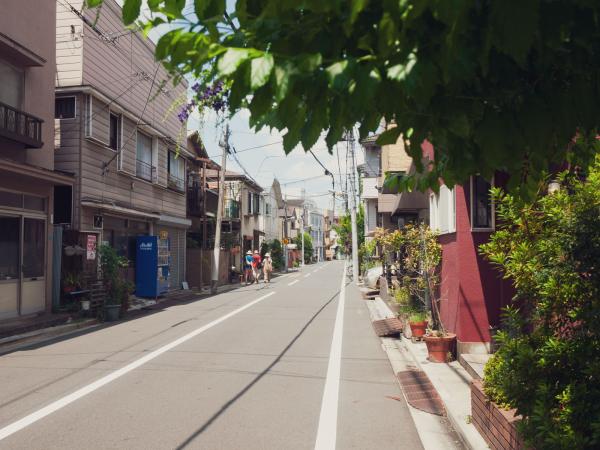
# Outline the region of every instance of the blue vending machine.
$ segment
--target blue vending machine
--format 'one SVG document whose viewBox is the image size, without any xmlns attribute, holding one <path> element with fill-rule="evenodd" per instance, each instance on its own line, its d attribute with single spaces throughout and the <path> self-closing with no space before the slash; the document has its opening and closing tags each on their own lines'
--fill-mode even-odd
<svg viewBox="0 0 600 450">
<path fill-rule="evenodd" d="M 169 270 L 170 262 L 169 239 L 161 239 L 157 236 L 137 236 L 136 267 L 136 295 L 142 297 L 157 297 L 167 292 L 169 285 Z"/>
</svg>

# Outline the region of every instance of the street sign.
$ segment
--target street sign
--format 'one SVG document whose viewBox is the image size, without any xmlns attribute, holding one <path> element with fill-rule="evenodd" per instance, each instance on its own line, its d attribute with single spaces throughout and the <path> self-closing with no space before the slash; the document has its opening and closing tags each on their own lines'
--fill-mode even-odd
<svg viewBox="0 0 600 450">
<path fill-rule="evenodd" d="M 283 244 L 286 245 L 289 243 L 289 240 L 286 238 L 283 239 Z"/>
</svg>

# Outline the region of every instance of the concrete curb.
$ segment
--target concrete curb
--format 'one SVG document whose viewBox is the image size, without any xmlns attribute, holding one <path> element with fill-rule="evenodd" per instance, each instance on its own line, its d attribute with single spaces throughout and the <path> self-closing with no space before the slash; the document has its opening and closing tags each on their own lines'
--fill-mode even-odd
<svg viewBox="0 0 600 450">
<path fill-rule="evenodd" d="M 83 330 L 99 326 L 100 324 L 97 319 L 85 319 L 83 320 L 63 325 L 38 329 L 27 333 L 19 334 L 0 339 L 0 355 L 16 351 L 21 348 L 36 344 L 40 344 L 49 341 L 58 337 L 62 337 L 79 332 Z"/>
<path fill-rule="evenodd" d="M 398 341 L 398 347 L 408 353 L 418 368 L 426 373 L 441 398 L 447 413 L 447 418 L 465 446 L 472 450 L 490 450 L 483 438 L 471 423 L 466 423 L 471 414 L 470 395 L 469 384 L 472 378 L 468 372 L 456 361 L 447 364 L 431 363 L 426 359 L 427 351 L 424 343 L 414 343 L 402 336 Z M 394 315 L 385 302 L 379 298 L 378 306 L 382 314 Z"/>
<path fill-rule="evenodd" d="M 439 416 L 419 410 L 410 405 L 407 400 L 406 403 L 414 423 L 421 442 L 425 450 L 456 449 L 463 448 L 461 439 L 455 431 L 446 417 Z M 418 368 L 418 364 L 407 350 L 397 346 L 398 339 L 387 337 L 380 338 L 382 347 L 388 358 L 394 374 L 404 371 Z M 391 317 L 396 317 L 388 310 L 386 311 L 387 306 L 380 297 L 376 297 L 375 301 L 366 301 L 371 320 L 378 320 Z M 406 401 L 406 397 L 404 391 L 398 380 L 396 379 L 403 396 Z"/>
</svg>

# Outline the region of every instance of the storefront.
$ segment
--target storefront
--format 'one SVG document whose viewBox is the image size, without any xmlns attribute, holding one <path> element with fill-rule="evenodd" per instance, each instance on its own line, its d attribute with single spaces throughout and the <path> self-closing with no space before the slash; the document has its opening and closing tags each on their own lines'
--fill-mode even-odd
<svg viewBox="0 0 600 450">
<path fill-rule="evenodd" d="M 71 182 L 71 178 L 37 168 L 26 168 L 31 176 L 20 173 L 23 168 L 11 163 L 5 163 L 0 169 L 0 320 L 38 313 L 50 310 L 52 287 L 52 233 L 51 214 L 55 182 Z"/>
</svg>

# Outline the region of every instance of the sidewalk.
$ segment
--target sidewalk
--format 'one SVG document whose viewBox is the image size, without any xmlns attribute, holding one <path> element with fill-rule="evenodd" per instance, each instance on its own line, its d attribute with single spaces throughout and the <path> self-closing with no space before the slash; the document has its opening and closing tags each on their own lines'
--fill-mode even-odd
<svg viewBox="0 0 600 450">
<path fill-rule="evenodd" d="M 387 354 L 395 373 L 407 369 L 415 369 L 422 370 L 427 376 L 443 402 L 446 412 L 446 417 L 466 448 L 477 450 L 490 449 L 471 421 L 471 403 L 470 384 L 472 377 L 457 360 L 450 363 L 432 363 L 427 360 L 428 353 L 425 342 L 412 343 L 410 339 L 401 336 L 400 338 L 381 338 L 383 347 Z M 392 318 L 396 316 L 379 296 L 373 300 L 365 300 L 369 309 L 372 321 L 387 318 Z M 417 410 L 417 414 L 413 415 L 418 427 L 420 422 L 423 427 L 435 425 L 429 414 Z M 430 429 L 423 432 L 431 433 Z"/>
</svg>

